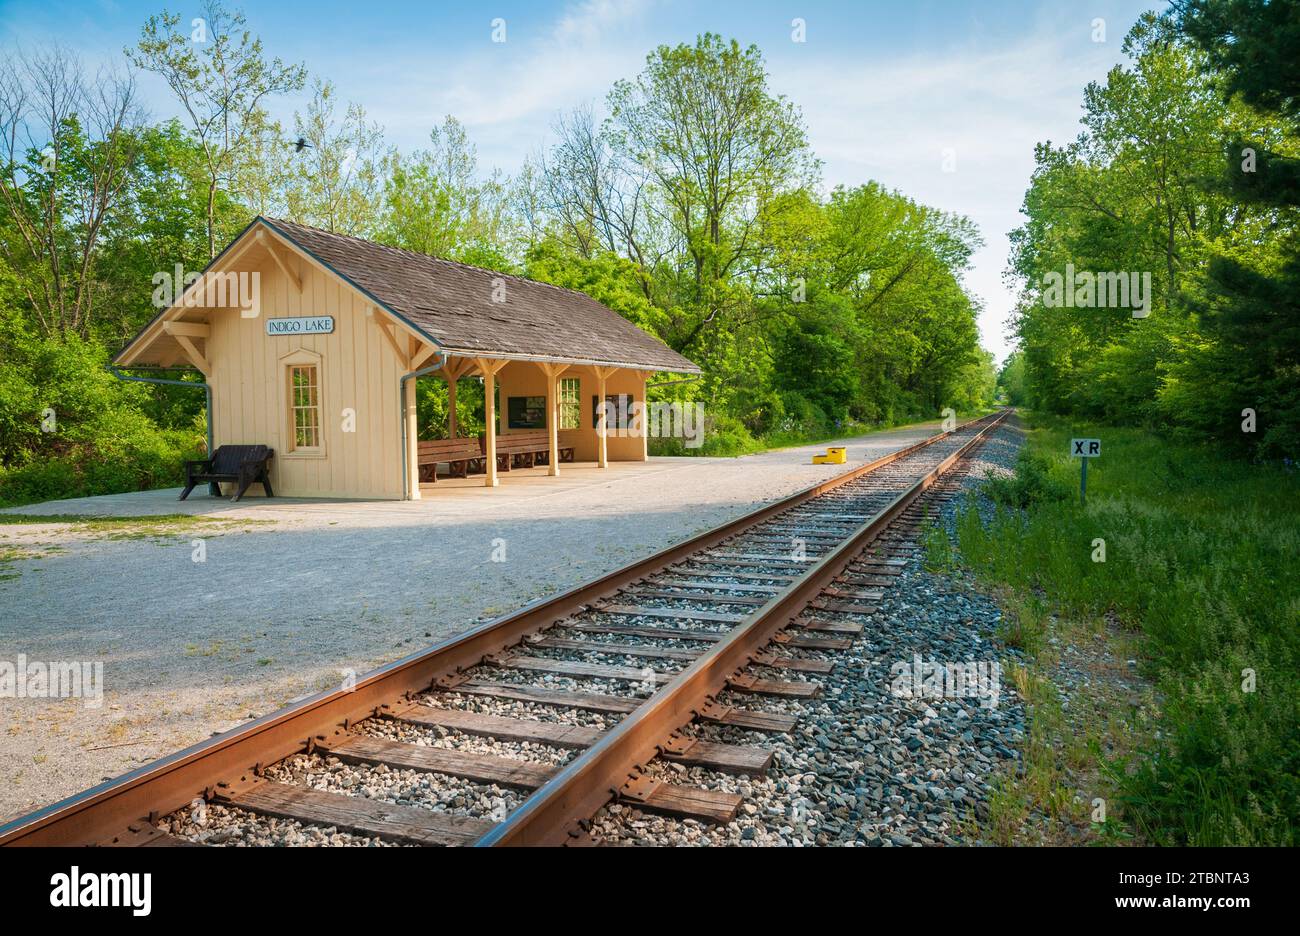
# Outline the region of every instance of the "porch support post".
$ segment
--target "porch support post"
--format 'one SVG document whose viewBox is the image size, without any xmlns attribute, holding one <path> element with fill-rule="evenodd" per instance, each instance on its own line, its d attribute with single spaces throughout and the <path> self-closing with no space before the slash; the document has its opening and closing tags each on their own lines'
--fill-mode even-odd
<svg viewBox="0 0 1300 936">
<path fill-rule="evenodd" d="M 448 359 L 443 366 L 442 374 L 448 385 L 448 438 L 457 438 L 457 418 L 456 409 L 458 381 L 476 367 L 476 362 L 469 359 L 459 358 Z"/>
<path fill-rule="evenodd" d="M 648 379 L 655 372 L 651 371 L 636 371 L 642 383 L 641 443 L 640 461 L 648 461 L 648 442 L 650 426 L 650 415 L 647 388 Z"/>
<path fill-rule="evenodd" d="M 457 433 L 456 410 L 458 375 L 448 375 L 448 398 L 449 402 L 448 417 L 448 438 L 455 439 Z"/>
<path fill-rule="evenodd" d="M 537 362 L 547 378 L 547 416 L 549 440 L 548 473 L 551 477 L 560 475 L 559 462 L 558 428 L 559 416 L 558 377 L 568 369 L 570 365 L 542 362 Z"/>
<path fill-rule="evenodd" d="M 602 469 L 608 467 L 608 443 L 607 408 L 605 404 L 607 393 L 607 379 L 618 369 L 613 367 L 597 366 L 593 368 L 598 383 L 597 406 L 597 443 L 598 465 Z"/>
<path fill-rule="evenodd" d="M 504 360 L 496 360 L 485 358 L 476 358 L 475 363 L 484 379 L 485 413 L 485 486 L 498 487 L 496 447 L 496 414 L 495 397 L 496 375 L 508 362 Z"/>
<path fill-rule="evenodd" d="M 411 379 L 405 382 L 404 405 L 407 445 L 405 455 L 407 459 L 408 498 L 412 500 L 421 499 L 419 475 L 418 423 L 416 379 Z"/>
</svg>

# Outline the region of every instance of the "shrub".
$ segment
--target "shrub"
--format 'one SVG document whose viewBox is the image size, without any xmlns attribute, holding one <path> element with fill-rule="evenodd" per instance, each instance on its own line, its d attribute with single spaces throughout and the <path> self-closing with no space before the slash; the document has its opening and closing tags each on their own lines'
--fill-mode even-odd
<svg viewBox="0 0 1300 936">
<path fill-rule="evenodd" d="M 187 429 L 160 429 L 142 410 L 150 395 L 146 385 L 119 382 L 107 369 L 107 354 L 96 343 L 71 336 L 41 340 L 19 328 L 11 318 L 0 335 L 4 377 L 0 381 L 0 505 L 8 506 L 52 499 L 116 493 L 180 484 L 183 459 L 195 457 L 203 450 L 202 424 Z M 44 420 L 47 410 L 54 412 L 52 425 Z"/>
<path fill-rule="evenodd" d="M 982 489 L 992 500 L 1001 505 L 1014 508 L 1024 508 L 1036 504 L 1067 500 L 1074 495 L 1074 487 L 1071 481 L 1062 476 L 1059 463 L 1044 454 L 1025 448 L 1019 455 L 1015 472 L 1009 475 L 988 475 Z"/>
</svg>

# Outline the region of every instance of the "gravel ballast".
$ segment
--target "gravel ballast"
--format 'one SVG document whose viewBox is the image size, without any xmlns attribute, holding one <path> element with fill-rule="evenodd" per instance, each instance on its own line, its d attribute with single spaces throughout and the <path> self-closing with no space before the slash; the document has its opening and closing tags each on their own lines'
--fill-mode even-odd
<svg viewBox="0 0 1300 936">
<path fill-rule="evenodd" d="M 921 656 L 926 662 L 1006 662 L 1015 653 L 994 644 L 1002 612 L 991 599 L 924 570 L 922 560 L 914 558 L 884 595 L 874 616 L 851 618 L 867 625 L 850 650 L 822 655 L 838 664 L 831 674 L 814 676 L 824 689 L 817 699 L 794 701 L 724 693 L 719 701 L 741 707 L 796 715 L 800 721 L 790 735 L 759 733 L 718 725 L 696 725 L 690 730 L 703 739 L 762 746 L 774 753 L 774 763 L 763 778 L 742 777 L 655 760 L 649 770 L 663 779 L 738 793 L 745 799 L 738 817 L 731 824 L 714 826 L 662 817 L 623 805 L 609 806 L 595 817 L 592 838 L 607 844 L 698 845 L 873 846 L 954 845 L 963 843 L 985 812 L 989 786 L 998 772 L 1016 760 L 1025 729 L 1025 710 L 1013 687 L 1001 679 L 996 708 L 977 698 L 903 698 L 891 691 L 891 668 Z M 1019 429 L 999 427 L 973 459 L 962 488 L 972 490 L 989 471 L 1010 471 L 1020 444 Z M 947 503 L 935 518 L 950 528 L 963 497 Z"/>
</svg>

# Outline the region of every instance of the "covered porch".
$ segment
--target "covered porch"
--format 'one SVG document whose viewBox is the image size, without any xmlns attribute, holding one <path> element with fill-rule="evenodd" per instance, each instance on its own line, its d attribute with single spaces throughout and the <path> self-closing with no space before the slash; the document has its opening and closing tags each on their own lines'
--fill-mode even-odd
<svg viewBox="0 0 1300 936">
<path fill-rule="evenodd" d="M 442 420 L 420 420 L 417 380 L 407 382 L 404 399 L 408 497 L 413 499 L 470 488 L 497 488 L 503 484 L 533 487 L 543 478 L 557 478 L 572 472 L 592 482 L 613 463 L 646 462 L 648 438 L 640 413 L 646 401 L 646 384 L 654 371 L 606 364 L 491 357 L 448 353 L 417 379 L 443 383 L 446 403 Z M 482 400 L 470 419 L 465 420 L 461 388 L 467 380 L 481 384 Z"/>
</svg>

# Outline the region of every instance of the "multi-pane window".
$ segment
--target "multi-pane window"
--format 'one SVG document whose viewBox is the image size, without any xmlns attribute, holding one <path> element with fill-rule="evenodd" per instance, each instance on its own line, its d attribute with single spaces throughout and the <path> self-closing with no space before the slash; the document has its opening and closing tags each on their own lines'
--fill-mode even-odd
<svg viewBox="0 0 1300 936">
<path fill-rule="evenodd" d="M 576 378 L 561 378 L 559 382 L 559 414 L 558 429 L 577 429 L 580 425 L 580 380 Z"/>
<path fill-rule="evenodd" d="M 290 403 L 295 449 L 311 449 L 320 447 L 320 415 L 318 369 L 315 365 L 294 365 L 289 368 Z"/>
</svg>

